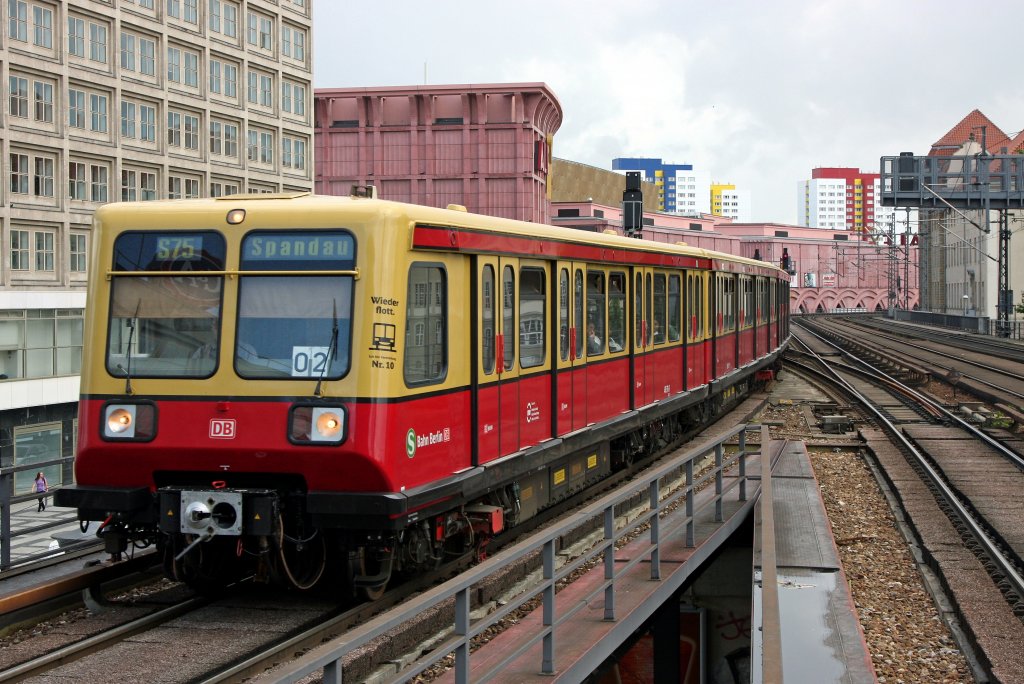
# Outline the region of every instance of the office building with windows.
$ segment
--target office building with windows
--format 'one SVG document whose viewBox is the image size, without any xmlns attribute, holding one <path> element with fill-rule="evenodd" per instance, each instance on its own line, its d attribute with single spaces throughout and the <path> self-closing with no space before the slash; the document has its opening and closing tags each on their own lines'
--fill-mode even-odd
<svg viewBox="0 0 1024 684">
<path fill-rule="evenodd" d="M 2 101 L 0 216 L 0 466 L 52 463 L 73 453 L 88 269 L 106 267 L 89 261 L 92 213 L 103 203 L 312 189 L 312 97 L 311 0 L 8 0 L 2 3 L 0 54 L 6 98 Z M 53 486 L 70 477 L 70 468 L 54 464 L 42 468 Z M 15 492 L 25 492 L 35 472 L 17 474 Z"/>
</svg>

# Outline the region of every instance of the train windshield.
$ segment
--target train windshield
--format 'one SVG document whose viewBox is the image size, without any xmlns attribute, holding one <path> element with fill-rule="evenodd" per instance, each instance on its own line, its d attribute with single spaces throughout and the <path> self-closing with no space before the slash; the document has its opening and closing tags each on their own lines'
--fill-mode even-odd
<svg viewBox="0 0 1024 684">
<path fill-rule="evenodd" d="M 107 350 L 107 370 L 113 375 L 123 377 L 207 377 L 216 370 L 219 343 L 223 276 L 203 273 L 224 270 L 225 241 L 222 235 L 212 232 L 129 232 L 119 236 L 115 242 L 109 331 Z"/>
<path fill-rule="evenodd" d="M 343 231 L 289 231 L 285 232 L 255 232 L 246 236 L 242 244 L 235 360 L 236 373 L 243 378 L 287 378 L 338 379 L 349 370 L 352 295 L 355 243 L 351 235 Z"/>
</svg>

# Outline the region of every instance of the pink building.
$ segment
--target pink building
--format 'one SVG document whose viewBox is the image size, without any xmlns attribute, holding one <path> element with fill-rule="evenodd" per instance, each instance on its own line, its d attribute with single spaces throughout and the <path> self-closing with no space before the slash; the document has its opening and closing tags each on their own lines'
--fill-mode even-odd
<svg viewBox="0 0 1024 684">
<path fill-rule="evenodd" d="M 865 240 L 855 231 L 827 230 L 769 223 L 733 223 L 709 214 L 697 219 L 645 211 L 642 238 L 662 242 L 684 242 L 690 246 L 754 258 L 781 265 L 783 256 L 788 257 L 792 275 L 791 290 L 791 306 L 794 313 L 828 312 L 845 309 L 887 310 L 889 305 L 890 278 L 896 295 L 896 308 L 919 309 L 917 245 L 897 245 L 894 249 Z M 555 204 L 555 215 L 551 222 L 556 225 L 594 231 L 612 230 L 621 235 L 621 208 L 604 206 L 589 202 L 564 202 Z"/>
<path fill-rule="evenodd" d="M 458 203 L 472 212 L 547 224 L 551 214 L 547 188 L 552 139 L 562 120 L 562 108 L 552 91 L 543 83 L 321 89 L 315 90 L 315 191 L 321 194 L 348 195 L 352 185 L 376 185 L 380 198 L 440 207 Z"/>
</svg>

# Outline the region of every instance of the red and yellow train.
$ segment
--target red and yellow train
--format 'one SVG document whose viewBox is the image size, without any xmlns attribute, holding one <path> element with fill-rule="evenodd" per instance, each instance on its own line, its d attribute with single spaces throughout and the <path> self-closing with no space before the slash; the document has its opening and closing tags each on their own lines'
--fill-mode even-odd
<svg viewBox="0 0 1024 684">
<path fill-rule="evenodd" d="M 621 466 L 675 441 L 770 377 L 788 336 L 789 275 L 771 264 L 692 248 L 469 214 L 455 206 L 445 210 L 357 197 L 315 197 L 299 193 L 107 205 L 97 212 L 86 327 L 75 485 L 56 492 L 57 505 L 77 507 L 80 520 L 102 521 L 99 532 L 113 553 L 134 545 L 157 544 L 171 574 L 197 585 L 216 585 L 247 573 L 304 588 L 323 578 L 351 583 L 372 596 L 397 572 L 415 572 L 470 549 Z"/>
</svg>

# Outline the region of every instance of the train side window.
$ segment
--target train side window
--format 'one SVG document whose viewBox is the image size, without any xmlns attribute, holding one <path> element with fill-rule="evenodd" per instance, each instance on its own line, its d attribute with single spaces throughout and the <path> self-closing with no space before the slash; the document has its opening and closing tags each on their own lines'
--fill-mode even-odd
<svg viewBox="0 0 1024 684">
<path fill-rule="evenodd" d="M 634 346 L 642 346 L 643 297 L 643 287 L 642 274 L 638 273 L 635 276 L 633 317 L 634 319 Z"/>
<path fill-rule="evenodd" d="M 447 291 L 446 274 L 440 266 L 415 264 L 409 270 L 403 370 L 406 384 L 410 386 L 438 383 L 445 379 L 447 370 Z"/>
<path fill-rule="evenodd" d="M 613 353 L 623 351 L 626 347 L 627 338 L 626 297 L 626 274 L 622 272 L 614 272 L 609 275 L 608 302 L 608 325 L 609 351 Z"/>
<path fill-rule="evenodd" d="M 484 373 L 489 374 L 493 373 L 495 364 L 495 303 L 494 292 L 495 280 L 494 269 L 492 265 L 488 264 L 483 267 L 481 282 L 482 325 L 481 340 L 482 368 Z"/>
<path fill-rule="evenodd" d="M 703 340 L 706 334 L 706 300 L 704 284 L 705 280 L 701 275 L 695 276 L 696 290 L 696 298 L 695 307 L 697 318 L 697 338 Z"/>
<path fill-rule="evenodd" d="M 520 275 L 520 368 L 527 368 L 539 366 L 545 362 L 546 340 L 546 287 L 545 270 L 538 268 L 522 268 Z"/>
<path fill-rule="evenodd" d="M 755 313 L 754 284 L 752 277 L 748 276 L 743 278 L 744 302 L 744 316 L 743 325 L 748 327 L 754 324 L 755 320 Z"/>
<path fill-rule="evenodd" d="M 605 313 L 605 294 L 604 289 L 605 273 L 596 271 L 588 271 L 587 276 L 587 355 L 595 355 L 604 353 L 606 336 Z"/>
<path fill-rule="evenodd" d="M 559 274 L 559 314 L 560 356 L 562 361 L 568 360 L 569 356 L 570 341 L 569 330 L 569 280 L 568 269 L 562 268 Z"/>
<path fill-rule="evenodd" d="M 582 327 L 584 323 L 584 281 L 582 269 L 576 269 L 574 277 L 574 325 L 576 329 L 575 348 L 575 358 L 579 359 L 583 357 L 583 350 L 585 331 Z"/>
<path fill-rule="evenodd" d="M 681 280 L 679 275 L 670 275 L 668 282 L 668 338 L 669 342 L 677 342 L 680 340 L 681 320 L 680 306 L 681 302 Z"/>
<path fill-rule="evenodd" d="M 656 344 L 663 344 L 666 340 L 666 334 L 665 330 L 667 322 L 666 315 L 666 276 L 663 274 L 656 274 L 653 278 L 653 306 L 652 310 L 653 330 L 653 342 Z"/>
<path fill-rule="evenodd" d="M 733 332 L 736 328 L 736 277 L 728 274 L 725 278 L 725 304 L 727 313 L 726 322 L 726 332 Z"/>
<path fill-rule="evenodd" d="M 695 275 L 690 274 L 688 281 L 688 301 L 690 305 L 689 312 L 691 319 L 688 324 L 689 333 L 691 337 L 691 341 L 697 341 L 700 337 L 700 330 L 699 326 L 702 315 L 702 311 L 700 293 L 700 281 Z"/>
<path fill-rule="evenodd" d="M 646 279 L 646 307 L 647 315 L 645 319 L 647 322 L 645 338 L 645 346 L 650 346 L 652 341 L 652 336 L 651 313 L 653 309 L 653 284 L 651 274 L 647 274 Z"/>
<path fill-rule="evenodd" d="M 502 290 L 503 304 L 502 308 L 503 320 L 502 328 L 503 354 L 503 367 L 506 372 L 514 368 L 516 355 L 516 349 L 515 300 L 515 271 L 511 265 L 506 265 L 503 270 L 502 281 Z"/>
</svg>

